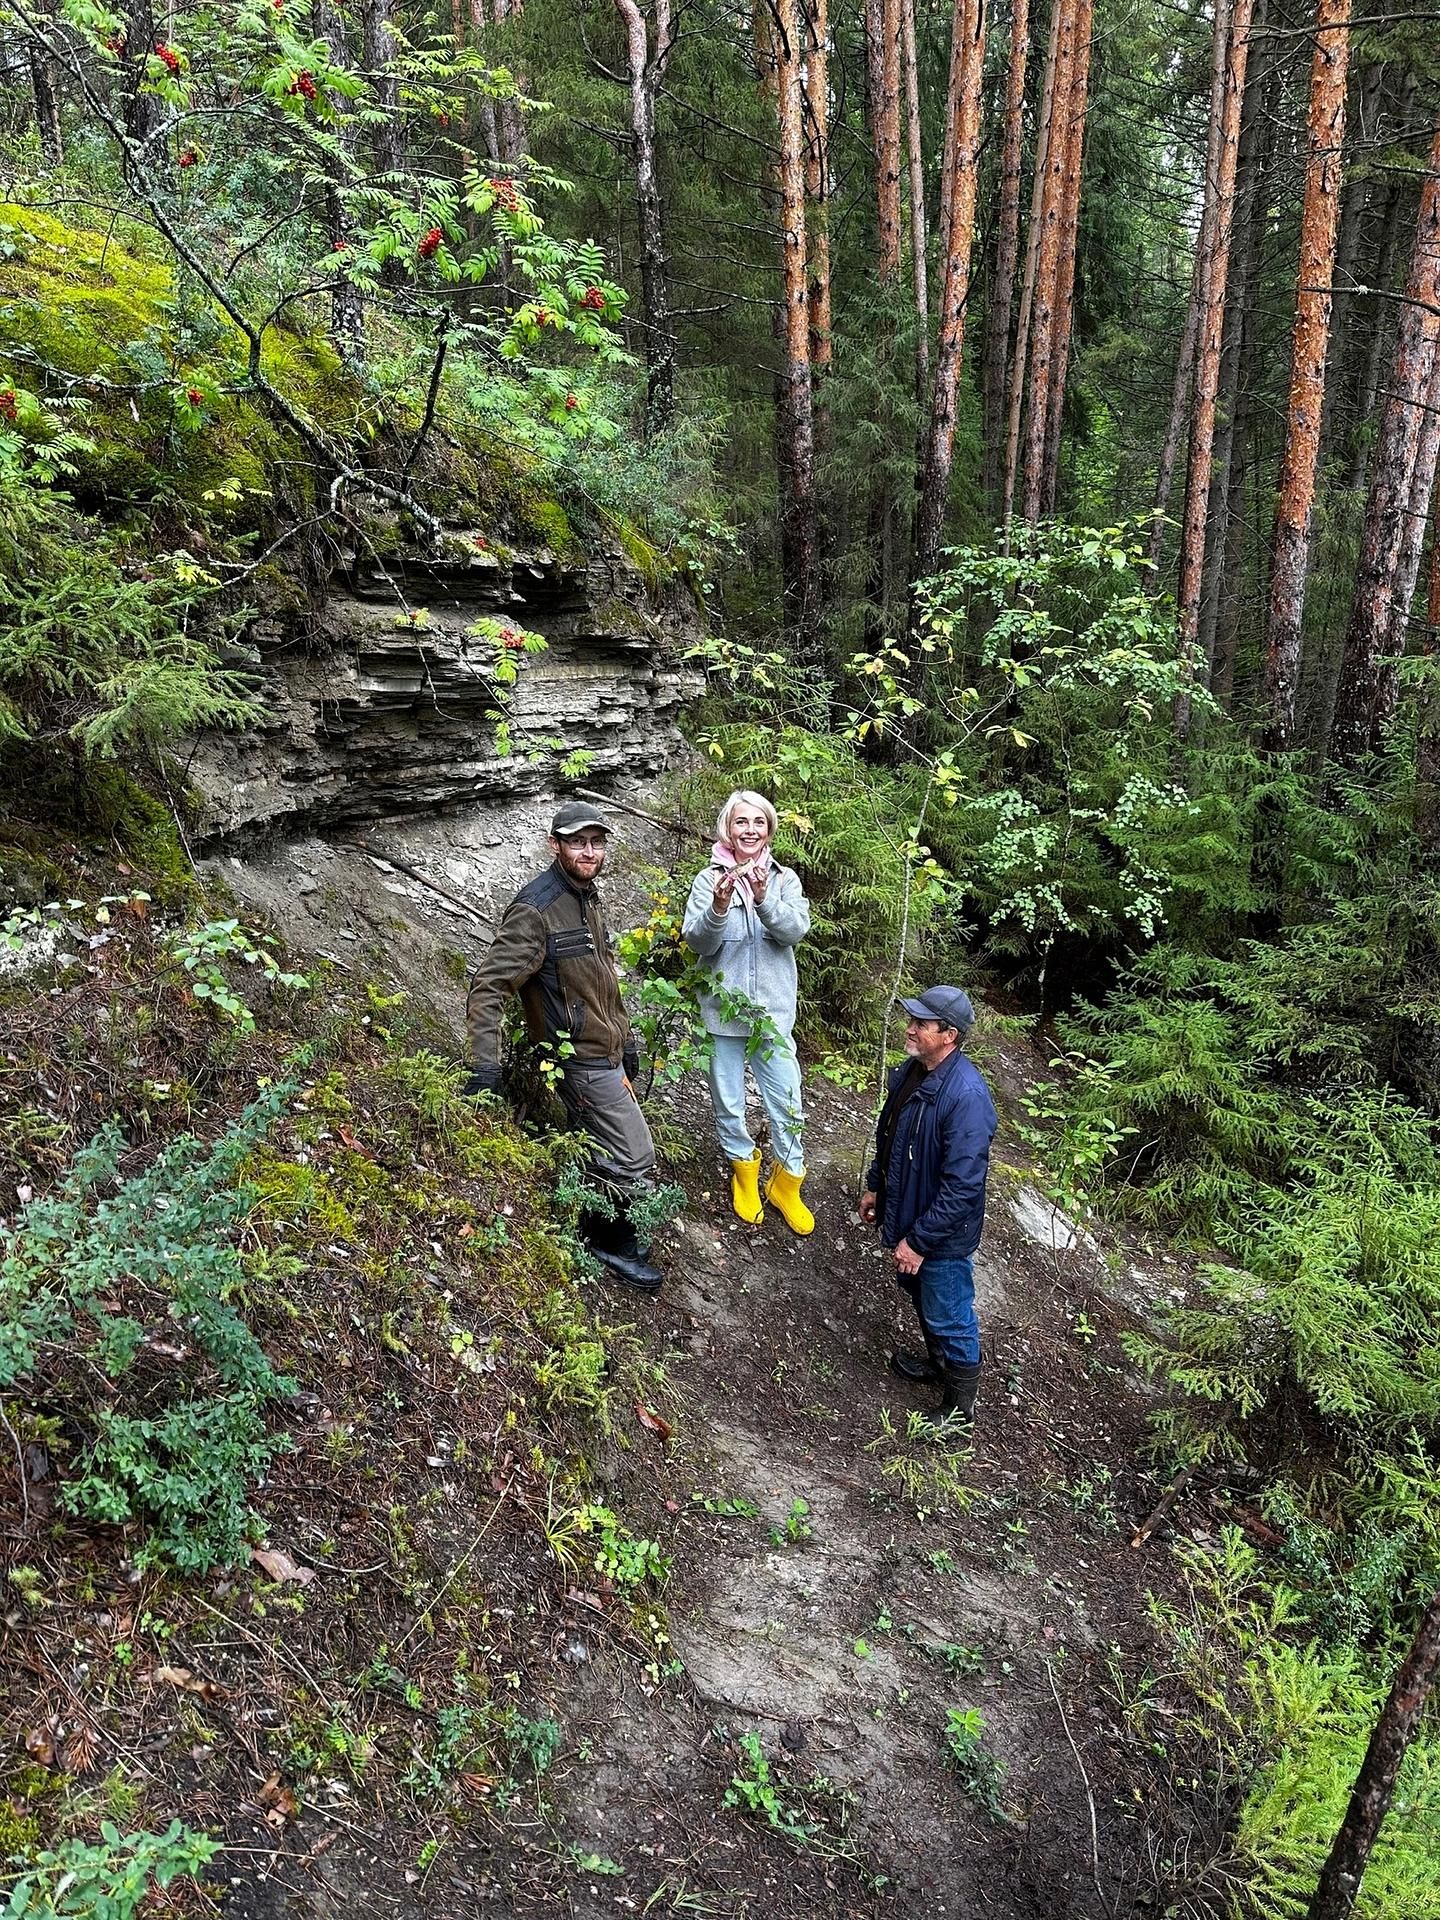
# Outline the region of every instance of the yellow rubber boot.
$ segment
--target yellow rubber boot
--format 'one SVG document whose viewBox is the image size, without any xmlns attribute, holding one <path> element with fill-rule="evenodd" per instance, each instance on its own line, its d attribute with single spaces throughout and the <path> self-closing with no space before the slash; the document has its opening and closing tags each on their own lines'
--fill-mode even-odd
<svg viewBox="0 0 1440 1920">
<path fill-rule="evenodd" d="M 797 1174 L 777 1165 L 774 1169 L 765 1191 L 765 1198 L 773 1202 L 786 1224 L 795 1233 L 802 1236 L 810 1234 L 815 1226 L 814 1216 L 801 1199 L 800 1189 L 805 1176 L 803 1172 Z"/>
<path fill-rule="evenodd" d="M 759 1225 L 763 1220 L 764 1214 L 758 1187 L 761 1155 L 758 1147 L 749 1159 L 732 1161 L 732 1203 L 734 1212 L 746 1224 Z"/>
</svg>

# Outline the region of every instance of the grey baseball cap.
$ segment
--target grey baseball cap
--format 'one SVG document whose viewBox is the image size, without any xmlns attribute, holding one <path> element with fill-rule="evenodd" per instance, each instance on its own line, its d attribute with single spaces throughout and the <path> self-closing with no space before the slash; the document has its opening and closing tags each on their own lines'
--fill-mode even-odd
<svg viewBox="0 0 1440 1920">
<path fill-rule="evenodd" d="M 938 1021 L 965 1034 L 973 1025 L 975 1018 L 973 1006 L 967 994 L 956 986 L 939 985 L 926 990 L 917 998 L 900 1000 L 899 1005 L 913 1018 L 925 1021 Z"/>
<path fill-rule="evenodd" d="M 608 820 L 591 804 L 581 801 L 570 801 L 562 804 L 554 814 L 549 830 L 552 837 L 565 838 L 586 829 L 598 829 L 608 834 L 610 827 Z"/>
</svg>

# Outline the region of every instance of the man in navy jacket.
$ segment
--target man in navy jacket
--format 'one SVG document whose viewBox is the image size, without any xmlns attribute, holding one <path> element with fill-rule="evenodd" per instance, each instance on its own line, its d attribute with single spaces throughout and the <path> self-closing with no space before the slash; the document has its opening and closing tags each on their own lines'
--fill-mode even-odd
<svg viewBox="0 0 1440 1920">
<path fill-rule="evenodd" d="M 941 1384 L 944 1394 L 934 1424 L 971 1425 L 981 1370 L 980 1332 L 975 1310 L 973 1260 L 983 1228 L 989 1149 L 998 1123 L 993 1100 L 983 1076 L 960 1048 L 975 1019 L 971 1001 L 959 987 L 939 986 L 899 1003 L 908 1016 L 905 1034 L 906 1063 L 892 1071 L 877 1130 L 876 1150 L 859 1204 L 861 1222 L 879 1225 L 882 1242 L 893 1251 L 897 1281 L 915 1300 L 928 1358 L 897 1348 L 890 1368 L 903 1379 Z"/>
</svg>

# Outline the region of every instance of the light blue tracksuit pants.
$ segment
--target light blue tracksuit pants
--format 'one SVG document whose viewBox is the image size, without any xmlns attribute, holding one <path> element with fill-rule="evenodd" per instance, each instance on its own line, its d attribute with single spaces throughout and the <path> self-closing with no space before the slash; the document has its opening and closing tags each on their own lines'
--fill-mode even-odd
<svg viewBox="0 0 1440 1920">
<path fill-rule="evenodd" d="M 787 1034 L 758 1049 L 748 1060 L 770 1123 L 775 1160 L 787 1170 L 798 1175 L 804 1172 L 803 1133 L 804 1124 L 800 1072 L 793 1041 Z M 720 1144 L 728 1160 L 748 1160 L 756 1149 L 745 1122 L 746 1037 L 713 1035 L 709 1081 Z"/>
</svg>

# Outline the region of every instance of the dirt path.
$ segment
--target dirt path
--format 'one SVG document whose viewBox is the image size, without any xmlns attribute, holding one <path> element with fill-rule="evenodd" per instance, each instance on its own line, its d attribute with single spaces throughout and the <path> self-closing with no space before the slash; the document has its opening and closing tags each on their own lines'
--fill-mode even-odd
<svg viewBox="0 0 1440 1920">
<path fill-rule="evenodd" d="M 1152 1756 L 1121 1726 L 1121 1703 L 1149 1649 L 1145 1588 L 1174 1581 L 1164 1548 L 1131 1551 L 1130 1526 L 1153 1506 L 1157 1485 L 1136 1468 L 1145 1405 L 1123 1368 L 1115 1334 L 1127 1315 L 1106 1302 L 1092 1243 L 1060 1256 L 1031 1237 L 1050 1230 L 1049 1210 L 1015 1174 L 997 1171 L 978 1284 L 987 1363 L 973 1452 L 951 1453 L 907 1434 L 907 1416 L 935 1396 L 894 1380 L 884 1362 L 897 1337 L 914 1341 L 909 1307 L 853 1210 L 871 1114 L 854 1096 L 813 1087 L 808 1186 L 819 1224 L 813 1238 L 797 1241 L 772 1212 L 758 1231 L 733 1220 L 702 1089 L 682 1088 L 667 1113 L 694 1142 L 691 1206 L 667 1257 L 672 1272 L 653 1330 L 672 1380 L 679 1429 L 660 1477 L 678 1509 L 668 1621 L 683 1671 L 651 1698 L 611 1660 L 591 1664 L 580 1695 L 592 1760 L 563 1796 L 579 1849 L 627 1864 L 625 1876 L 572 1887 L 573 1912 L 817 1913 L 1084 1919 L 1149 1911 L 1160 1879 L 1144 1831 L 1156 1825 Z M 733 1773 L 754 1770 L 736 1744 L 746 1731 L 760 1736 L 781 1821 L 814 1831 L 797 1839 L 722 1804 Z M 956 1765 L 944 1746 L 950 1709 L 981 1715 L 980 1755 Z M 643 1501 L 653 1468 L 619 1465 L 629 1511 Z"/>
</svg>

